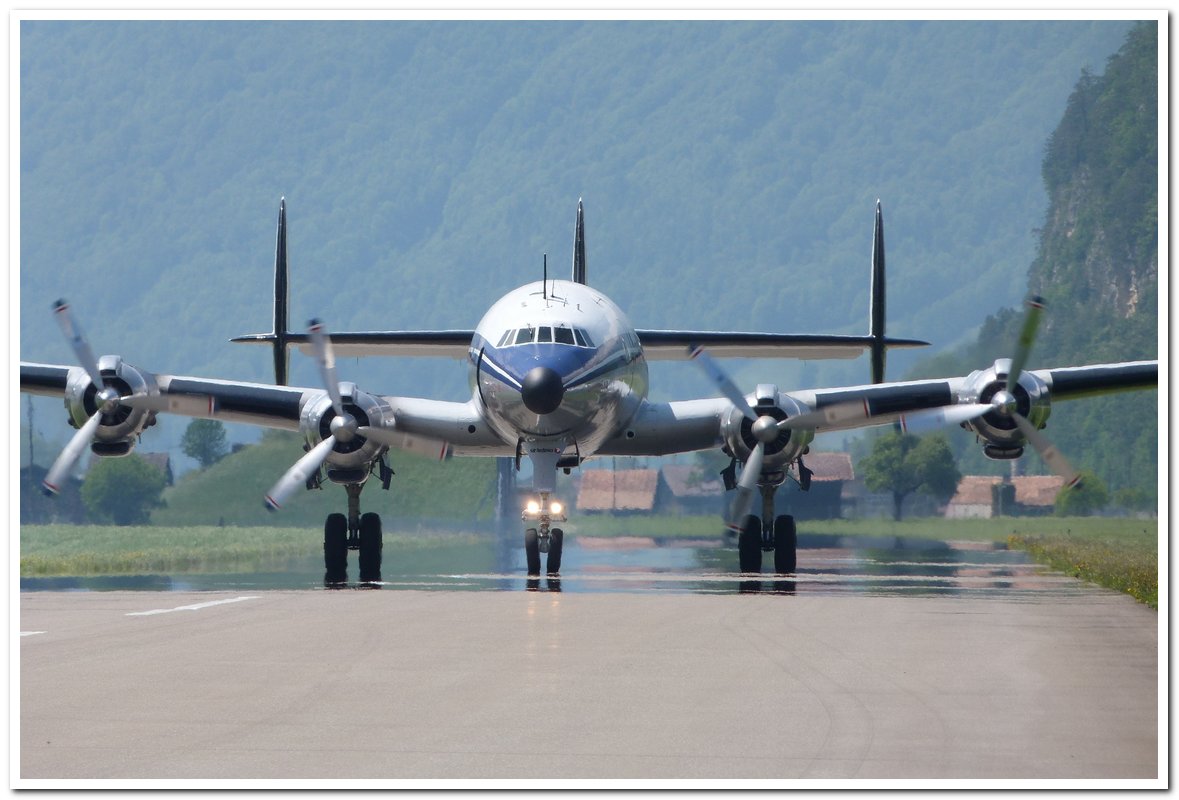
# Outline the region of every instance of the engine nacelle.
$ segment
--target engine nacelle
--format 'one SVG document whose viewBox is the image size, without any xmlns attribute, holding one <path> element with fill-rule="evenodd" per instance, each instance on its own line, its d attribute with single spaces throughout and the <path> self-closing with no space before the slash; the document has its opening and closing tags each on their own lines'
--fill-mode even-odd
<svg viewBox="0 0 1179 800">
<path fill-rule="evenodd" d="M 767 472 L 783 469 L 802 455 L 814 437 L 815 431 L 811 429 L 782 429 L 774 440 L 766 444 L 762 471 Z M 739 410 L 734 407 L 721 422 L 721 435 L 728 452 L 740 462 L 745 462 L 758 442 L 752 431 L 752 422 Z M 810 408 L 792 397 L 779 393 L 776 386 L 765 384 L 757 386 L 753 411 L 758 416 L 769 416 L 778 421 L 809 412 Z"/>
<path fill-rule="evenodd" d="M 994 459 L 1012 459 L 1021 455 L 1026 441 L 1012 417 L 995 410 L 964 424 L 972 430 L 983 443 L 985 456 Z M 1044 427 L 1050 415 L 1050 391 L 1047 384 L 1028 371 L 1022 371 L 1012 393 L 1015 399 L 1015 411 L 1038 429 Z M 966 379 L 966 384 L 958 400 L 963 403 L 991 403 L 997 393 L 1004 390 L 1011 363 L 1011 359 L 997 359 L 991 368 L 971 373 Z"/>
<path fill-rule="evenodd" d="M 325 462 L 328 478 L 334 482 L 343 484 L 362 483 L 367 479 L 372 464 L 388 448 L 357 434 L 349 441 L 337 441 Z M 358 390 L 355 384 L 341 381 L 340 390 L 344 411 L 355 418 L 359 426 L 391 427 L 393 423 L 392 408 L 381 398 Z M 310 449 L 332 435 L 332 421 L 336 415 L 329 395 L 325 392 L 317 399 L 307 403 L 303 408 L 300 421 L 300 429 Z"/>
<path fill-rule="evenodd" d="M 140 433 L 156 423 L 155 412 L 118 405 L 112 412 L 103 414 L 91 445 L 92 452 L 102 456 L 125 456 L 132 451 Z M 114 388 L 121 395 L 154 395 L 159 393 L 154 375 L 124 362 L 120 356 L 109 355 L 98 358 L 98 368 L 106 386 Z M 70 423 L 75 428 L 81 428 L 98 410 L 97 389 L 85 368 L 73 367 L 68 374 L 64 400 Z"/>
</svg>

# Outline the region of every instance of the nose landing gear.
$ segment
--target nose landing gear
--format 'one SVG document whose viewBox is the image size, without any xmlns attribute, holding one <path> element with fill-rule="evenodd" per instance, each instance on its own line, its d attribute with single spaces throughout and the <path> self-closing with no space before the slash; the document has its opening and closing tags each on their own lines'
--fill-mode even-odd
<svg viewBox="0 0 1179 800">
<path fill-rule="evenodd" d="M 551 576 L 559 574 L 563 547 L 563 529 L 551 527 L 553 522 L 563 522 L 567 520 L 563 505 L 555 501 L 550 502 L 548 492 L 540 492 L 540 501 L 529 501 L 521 517 L 526 522 L 536 522 L 538 526 L 525 528 L 524 542 L 527 565 L 527 572 L 530 577 L 540 575 L 542 553 L 547 555 L 546 564 L 546 573 Z"/>
</svg>

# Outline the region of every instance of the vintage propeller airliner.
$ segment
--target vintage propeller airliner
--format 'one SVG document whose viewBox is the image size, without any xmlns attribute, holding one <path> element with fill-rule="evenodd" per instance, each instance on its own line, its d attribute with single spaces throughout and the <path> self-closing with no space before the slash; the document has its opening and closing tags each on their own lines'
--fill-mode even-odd
<svg viewBox="0 0 1179 800">
<path fill-rule="evenodd" d="M 655 456 L 720 448 L 733 460 L 725 473 L 726 489 L 735 490 L 725 529 L 737 536 L 741 572 L 761 572 L 762 552 L 772 552 L 775 572 L 790 575 L 797 565 L 794 518 L 774 513 L 774 494 L 795 468 L 801 489 L 809 488 L 811 474 L 802 461 L 816 433 L 893 422 L 912 432 L 956 423 L 974 431 L 988 457 L 1015 459 L 1029 443 L 1052 469 L 1072 483 L 1076 471 L 1042 434 L 1052 402 L 1112 391 L 1157 388 L 1158 360 L 1025 371 L 1043 302 L 1033 297 L 1014 356 L 963 377 L 885 383 L 886 350 L 928 343 L 885 336 L 884 244 L 881 206 L 877 202 L 872 252 L 870 330 L 866 336 L 808 335 L 634 329 L 620 307 L 587 284 L 583 206 L 577 205 L 572 280 L 544 280 L 513 290 L 492 305 L 474 330 L 329 333 L 314 319 L 305 335 L 288 331 L 286 200 L 280 203 L 276 253 L 273 333 L 242 336 L 232 341 L 267 344 L 274 350 L 275 385 L 155 374 L 108 355 L 97 359 L 62 300 L 53 309 L 79 365 L 20 364 L 21 392 L 62 397 L 77 432 L 47 474 L 43 489 L 54 494 L 87 446 L 98 456 L 126 456 L 159 412 L 245 423 L 302 432 L 306 452 L 264 497 L 267 507 L 276 511 L 299 487 L 317 488 L 324 477 L 347 490 L 347 514 L 330 514 L 324 523 L 325 582 L 345 583 L 348 550 L 358 550 L 360 582 L 380 581 L 382 531 L 378 514 L 360 514 L 360 491 L 374 473 L 387 490 L 393 473 L 386 459 L 389 450 L 431 452 L 439 456 L 507 456 L 531 461 L 534 496 L 522 513 L 528 575 L 540 575 L 542 554 L 550 576 L 560 571 L 565 507 L 555 497 L 558 470 L 572 470 L 594 456 Z M 450 355 L 468 361 L 473 393 L 464 403 L 370 393 L 336 377 L 334 355 Z M 852 358 L 870 351 L 872 385 L 783 391 L 773 384 L 759 384 L 750 396 L 740 391 L 710 355 L 743 357 Z M 723 397 L 664 402 L 648 401 L 648 360 L 691 357 L 704 371 Z M 318 360 L 323 387 L 286 386 L 290 348 L 297 348 Z M 762 498 L 762 514 L 751 514 L 755 492 Z"/>
</svg>

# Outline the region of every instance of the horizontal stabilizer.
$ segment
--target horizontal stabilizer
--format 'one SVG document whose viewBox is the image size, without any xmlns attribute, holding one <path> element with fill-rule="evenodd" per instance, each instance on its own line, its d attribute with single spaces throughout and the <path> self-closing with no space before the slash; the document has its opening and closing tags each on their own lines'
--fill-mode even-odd
<svg viewBox="0 0 1179 800">
<path fill-rule="evenodd" d="M 466 359 L 475 332 L 471 330 L 447 330 L 443 331 L 389 331 L 332 333 L 332 344 L 335 355 L 342 357 L 375 356 L 406 356 Z M 304 354 L 314 354 L 308 334 L 289 333 L 284 337 L 287 347 L 296 347 Z M 254 344 L 274 344 L 275 334 L 251 334 L 233 338 L 231 342 Z"/>
<path fill-rule="evenodd" d="M 715 357 L 786 358 L 806 360 L 851 359 L 860 356 L 877 341 L 874 337 L 862 335 L 787 334 L 743 332 L 637 330 L 647 360 L 671 360 L 688 358 L 688 347 L 705 347 Z M 910 348 L 928 346 L 928 342 L 911 339 L 884 338 L 886 347 Z"/>
</svg>

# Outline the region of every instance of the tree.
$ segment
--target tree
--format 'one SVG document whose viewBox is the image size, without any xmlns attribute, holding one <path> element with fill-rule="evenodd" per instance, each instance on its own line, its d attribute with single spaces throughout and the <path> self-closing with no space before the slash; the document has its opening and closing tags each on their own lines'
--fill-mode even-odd
<svg viewBox="0 0 1179 800">
<path fill-rule="evenodd" d="M 931 495 L 942 502 L 953 496 L 961 477 L 948 443 L 943 435 L 920 437 L 894 432 L 877 438 L 869 455 L 860 462 L 859 468 L 869 490 L 891 493 L 894 505 L 894 520 L 901 520 L 904 499 L 915 492 Z"/>
<path fill-rule="evenodd" d="M 1064 487 L 1057 495 L 1054 511 L 1056 516 L 1089 516 L 1105 507 L 1109 500 L 1109 493 L 1104 483 L 1091 471 L 1086 470 L 1081 472 L 1081 483 L 1072 487 Z"/>
<path fill-rule="evenodd" d="M 165 486 L 165 476 L 161 471 L 137 455 L 132 454 L 122 458 L 103 458 L 91 467 L 81 488 L 82 499 L 91 517 L 97 521 L 112 522 L 117 525 L 147 524 L 151 510 L 164 505 L 161 496 Z"/>
<path fill-rule="evenodd" d="M 187 427 L 181 442 L 183 453 L 198 461 L 203 469 L 213 465 L 228 453 L 228 448 L 225 429 L 221 421 L 206 419 L 194 419 Z"/>
</svg>

